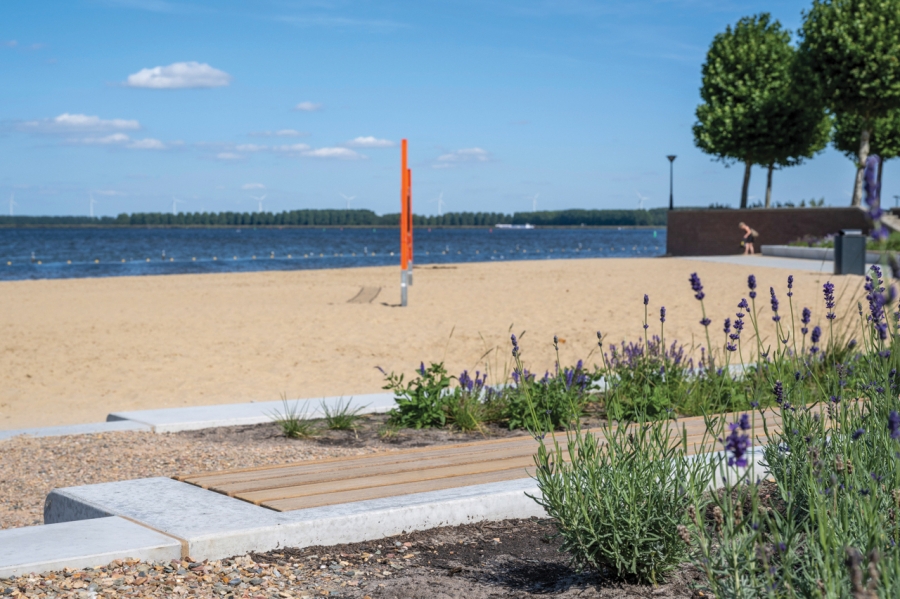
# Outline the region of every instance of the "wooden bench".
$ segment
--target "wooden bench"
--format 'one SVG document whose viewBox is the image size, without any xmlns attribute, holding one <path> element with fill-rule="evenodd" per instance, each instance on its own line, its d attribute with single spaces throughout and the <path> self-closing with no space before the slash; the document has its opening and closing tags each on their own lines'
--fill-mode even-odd
<svg viewBox="0 0 900 599">
<path fill-rule="evenodd" d="M 272 466 L 179 476 L 175 479 L 278 511 L 287 511 L 525 478 L 534 475 L 534 457 L 539 442 L 530 436 L 515 437 L 376 453 L 364 456 L 327 459 Z M 702 417 L 680 419 L 669 424 L 674 441 L 680 442 L 682 433 L 686 434 L 690 453 L 696 452 L 702 443 L 715 444 L 714 450 L 722 446 L 708 434 Z M 770 429 L 779 430 L 781 416 L 769 410 L 766 414 L 766 423 Z M 757 414 L 752 435 L 758 440 L 762 433 L 762 419 Z M 557 432 L 552 436 L 565 449 L 567 442 L 566 432 Z M 603 439 L 603 429 L 591 429 L 592 433 Z M 551 447 L 554 441 L 549 436 L 545 440 Z"/>
</svg>

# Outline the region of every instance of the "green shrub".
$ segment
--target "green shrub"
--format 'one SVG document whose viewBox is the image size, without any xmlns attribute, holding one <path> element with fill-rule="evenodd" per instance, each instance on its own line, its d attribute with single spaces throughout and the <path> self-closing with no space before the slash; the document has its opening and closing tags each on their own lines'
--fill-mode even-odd
<svg viewBox="0 0 900 599">
<path fill-rule="evenodd" d="M 444 393 L 450 387 L 451 379 L 442 363 L 432 363 L 427 369 L 423 362 L 417 372 L 417 376 L 404 384 L 404 374 L 385 374 L 387 383 L 383 388 L 394 392 L 397 407 L 389 411 L 389 422 L 394 425 L 406 428 L 414 428 L 443 427 L 447 421 L 447 412 L 444 401 Z"/>
<path fill-rule="evenodd" d="M 677 527 L 687 525 L 687 511 L 694 495 L 691 488 L 705 489 L 713 472 L 708 460 L 685 458 L 687 437 L 673 433 L 668 421 L 639 422 L 632 426 L 608 426 L 604 428 L 606 442 L 602 443 L 592 434 L 578 430 L 567 434 L 568 445 L 565 449 L 555 442 L 551 449 L 542 440 L 535 462 L 537 466 L 536 478 L 541 494 L 536 500 L 554 520 L 562 541 L 561 548 L 569 553 L 575 565 L 612 573 L 621 578 L 655 583 L 686 559 L 687 549 Z"/>
<path fill-rule="evenodd" d="M 553 376 L 548 372 L 540 379 L 536 379 L 534 374 L 523 368 L 514 370 L 512 376 L 514 384 L 501 392 L 497 402 L 499 417 L 512 429 L 526 429 L 534 431 L 543 431 L 567 428 L 577 423 L 584 414 L 585 407 L 588 401 L 588 394 L 593 380 L 580 361 L 573 367 L 560 368 L 558 361 L 556 367 L 557 374 Z"/>
</svg>

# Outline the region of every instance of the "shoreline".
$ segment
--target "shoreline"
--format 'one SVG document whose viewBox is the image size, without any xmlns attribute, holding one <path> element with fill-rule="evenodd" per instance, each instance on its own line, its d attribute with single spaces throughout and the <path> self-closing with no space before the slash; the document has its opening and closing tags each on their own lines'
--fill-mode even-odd
<svg viewBox="0 0 900 599">
<path fill-rule="evenodd" d="M 509 333 L 520 335 L 525 364 L 533 372 L 553 368 L 552 336 L 559 335 L 562 363 L 597 362 L 597 329 L 608 342 L 643 339 L 643 293 L 650 294 L 650 334 L 659 333 L 659 304 L 667 306 L 665 337 L 690 346 L 705 338 L 698 306 L 687 280 L 696 271 L 705 284 L 713 343 L 719 339 L 722 319 L 734 316 L 737 303 L 746 293 L 746 276 L 755 273 L 763 290 L 774 286 L 783 303 L 787 270 L 666 258 L 584 258 L 419 265 L 407 308 L 399 309 L 399 275 L 394 266 L 198 274 L 0 281 L 0 348 L 6 365 L 0 372 L 0 430 L 103 421 L 109 412 L 255 401 L 277 401 L 282 393 L 290 397 L 344 396 L 382 391 L 383 378 L 376 368 L 411 374 L 421 361 L 443 361 L 452 375 L 464 370 L 488 370 L 491 382 L 501 383 L 510 369 Z M 820 284 L 833 278 L 839 293 L 859 296 L 863 277 L 839 277 L 811 272 L 795 272 L 794 307 L 811 306 L 814 323 L 824 321 Z M 364 288 L 379 290 L 371 303 L 349 303 Z M 768 318 L 762 316 L 763 336 L 771 341 Z M 768 311 L 768 297 L 761 291 L 760 311 Z"/>
</svg>

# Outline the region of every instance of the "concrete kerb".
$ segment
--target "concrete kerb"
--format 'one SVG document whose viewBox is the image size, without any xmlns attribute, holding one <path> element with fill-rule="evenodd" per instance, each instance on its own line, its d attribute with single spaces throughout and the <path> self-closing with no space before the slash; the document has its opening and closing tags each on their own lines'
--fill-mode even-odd
<svg viewBox="0 0 900 599">
<path fill-rule="evenodd" d="M 139 559 L 149 561 L 171 560 L 181 557 L 182 547 L 179 541 L 143 526 L 118 517 L 107 517 L 98 519 L 77 521 L 57 524 L 0 530 L 0 579 L 33 573 L 37 574 L 65 568 L 85 568 L 105 565 L 117 559 Z"/>
<path fill-rule="evenodd" d="M 287 546 L 329 545 L 378 539 L 410 531 L 482 521 L 545 515 L 543 509 L 525 494 L 538 494 L 536 483 L 530 478 L 287 512 L 278 512 L 191 485 L 165 478 L 152 478 L 53 490 L 48 497 L 45 509 L 45 523 L 69 522 L 81 518 L 123 517 L 180 540 L 186 554 L 195 559 L 219 559 L 254 551 L 266 551 Z"/>
<path fill-rule="evenodd" d="M 0 440 L 8 439 L 16 436 L 25 435 L 36 437 L 46 437 L 91 434 L 120 431 L 152 431 L 151 427 L 144 424 L 127 420 L 122 421 L 91 423 L 51 427 L 8 430 L 0 430 Z"/>
<path fill-rule="evenodd" d="M 386 412 L 396 406 L 392 393 L 379 393 L 363 395 L 287 400 L 287 402 L 279 401 L 232 404 L 150 410 L 119 412 L 110 413 L 107 417 L 107 421 L 129 421 L 143 425 L 158 433 L 187 431 L 226 426 L 250 425 L 271 422 L 276 414 L 285 414 L 285 402 L 288 410 L 294 410 L 297 415 L 304 418 L 321 418 L 325 416 L 323 406 L 333 410 L 340 405 L 347 406 L 352 410 L 358 409 L 361 414 Z"/>
</svg>

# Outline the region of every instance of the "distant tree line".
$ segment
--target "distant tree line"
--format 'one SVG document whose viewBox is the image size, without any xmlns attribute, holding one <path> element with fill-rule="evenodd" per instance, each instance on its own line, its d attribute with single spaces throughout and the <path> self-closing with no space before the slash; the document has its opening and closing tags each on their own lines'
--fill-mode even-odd
<svg viewBox="0 0 900 599">
<path fill-rule="evenodd" d="M 877 153 L 882 161 L 900 156 L 900 0 L 813 0 L 811 7 L 803 13 L 803 22 L 793 45 L 791 34 L 767 13 L 743 18 L 714 37 L 702 69 L 701 104 L 697 107 L 694 137 L 697 147 L 727 165 L 737 163 L 745 166 L 740 207 L 747 207 L 751 166 L 758 165 L 768 170 L 765 206 L 771 205 L 772 171 L 799 164 L 821 152 L 830 142 L 857 165 L 851 205 L 861 205 L 863 169 L 869 153 Z"/>
<path fill-rule="evenodd" d="M 240 226 L 351 226 L 395 227 L 399 224 L 399 213 L 380 215 L 365 209 L 341 210 L 296 210 L 277 213 L 267 212 L 219 212 L 145 213 L 121 214 L 116 217 L 42 216 L 0 216 L 0 226 L 195 226 L 199 227 Z M 456 227 L 490 227 L 500 224 L 531 224 L 542 226 L 666 226 L 666 210 L 662 208 L 647 210 L 575 210 L 524 212 L 511 214 L 480 212 L 452 212 L 441 215 L 414 215 L 414 226 Z"/>
</svg>

